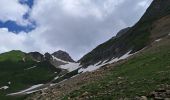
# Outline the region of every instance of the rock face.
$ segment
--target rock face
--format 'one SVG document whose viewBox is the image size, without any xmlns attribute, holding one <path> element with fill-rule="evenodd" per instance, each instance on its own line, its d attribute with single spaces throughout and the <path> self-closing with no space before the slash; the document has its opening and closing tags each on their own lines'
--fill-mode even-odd
<svg viewBox="0 0 170 100">
<path fill-rule="evenodd" d="M 151 43 L 153 40 L 150 38 L 152 33 L 151 31 L 153 27 L 153 23 L 157 21 L 157 20 L 170 14 L 170 0 L 154 0 L 151 5 L 147 10 L 141 19 L 132 27 L 126 30 L 125 28 L 122 35 L 122 32 L 120 31 L 117 36 L 118 37 L 114 37 L 102 44 L 101 44 L 94 49 L 89 53 L 87 54 L 78 61 L 79 62 L 85 67 L 92 65 L 101 61 L 109 60 L 113 58 L 118 57 L 118 58 L 122 56 L 128 52 L 131 51 L 130 53 L 133 53 L 138 51 L 142 49 Z"/>
<path fill-rule="evenodd" d="M 125 34 L 131 27 L 126 27 L 128 28 L 125 28 L 121 30 L 117 33 L 116 38 L 118 38 Z"/>
<path fill-rule="evenodd" d="M 45 60 L 49 61 L 53 60 L 52 56 L 50 55 L 52 54 L 46 53 L 44 55 Z"/>
<path fill-rule="evenodd" d="M 41 61 L 39 62 L 44 61 L 44 57 L 41 53 L 37 52 L 31 52 L 26 55 L 29 56 L 34 60 L 37 61 Z"/>
<path fill-rule="evenodd" d="M 141 22 L 148 21 L 150 21 L 158 19 L 167 15 L 170 14 L 170 0 L 153 0 L 152 4 L 151 5 L 147 10 L 143 17 L 141 18 Z"/>
<path fill-rule="evenodd" d="M 67 52 L 59 50 L 59 51 L 53 53 L 52 55 L 55 56 L 55 57 L 65 61 L 71 62 L 75 62 L 70 56 Z"/>
</svg>

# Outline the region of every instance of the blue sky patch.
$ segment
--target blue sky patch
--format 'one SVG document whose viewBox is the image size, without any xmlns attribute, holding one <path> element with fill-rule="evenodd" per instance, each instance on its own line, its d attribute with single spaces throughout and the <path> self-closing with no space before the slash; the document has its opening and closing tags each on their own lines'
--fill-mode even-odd
<svg viewBox="0 0 170 100">
<path fill-rule="evenodd" d="M 28 33 L 29 32 L 35 29 L 36 27 L 36 22 L 34 21 L 29 22 L 32 24 L 24 26 L 17 24 L 15 21 L 9 20 L 5 22 L 0 21 L 0 28 L 8 28 L 9 32 L 12 32 L 18 34 L 18 33 L 23 31 Z M 28 5 L 30 8 L 31 9 L 32 9 L 33 3 L 34 0 L 19 0 L 19 3 L 24 5 Z M 25 19 L 25 20 L 29 19 L 30 15 L 29 16 L 29 11 L 27 12 L 23 15 L 23 19 Z"/>
<path fill-rule="evenodd" d="M 18 33 L 22 31 L 27 32 L 27 33 L 35 29 L 36 23 L 34 22 L 32 22 L 32 25 L 23 26 L 19 25 L 14 21 L 8 21 L 4 22 L 0 21 L 0 28 L 8 28 L 9 31 L 17 34 Z"/>
<path fill-rule="evenodd" d="M 25 4 L 29 6 L 31 9 L 34 3 L 34 0 L 19 0 L 20 5 L 21 4 Z"/>
</svg>

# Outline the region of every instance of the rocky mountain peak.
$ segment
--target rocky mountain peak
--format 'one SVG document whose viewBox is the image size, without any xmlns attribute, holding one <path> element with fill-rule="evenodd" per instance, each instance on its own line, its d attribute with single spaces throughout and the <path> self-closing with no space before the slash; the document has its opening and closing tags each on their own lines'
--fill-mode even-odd
<svg viewBox="0 0 170 100">
<path fill-rule="evenodd" d="M 149 21 L 157 20 L 158 19 L 166 15 L 170 14 L 170 0 L 153 0 L 152 4 L 150 6 L 147 10 L 143 17 L 141 19 L 142 22 Z"/>
<path fill-rule="evenodd" d="M 33 59 L 37 61 L 43 61 L 44 59 L 44 57 L 41 53 L 37 52 L 31 52 L 27 54 L 29 56 Z"/>
<path fill-rule="evenodd" d="M 58 51 L 53 53 L 52 55 L 55 56 L 55 57 L 65 61 L 74 62 L 75 62 L 70 56 L 67 52 L 60 50 Z"/>
<path fill-rule="evenodd" d="M 154 27 L 153 23 L 154 23 L 158 20 L 169 15 L 170 15 L 170 0 L 153 0 L 152 4 L 150 6 L 146 11 L 142 17 L 133 27 L 121 30 L 117 35 L 115 38 L 115 36 L 109 40 L 102 44 L 101 44 L 94 49 L 89 53 L 82 57 L 79 61 L 82 66 L 86 67 L 90 65 L 96 64 L 97 62 L 109 60 L 117 57 L 118 58 L 122 56 L 128 52 L 131 51 L 130 53 L 134 53 L 142 49 L 151 43 L 151 38 L 150 38 L 152 34 L 151 31 L 152 31 Z M 168 30 L 167 24 L 166 24 L 162 27 L 167 27 L 167 29 L 164 28 L 163 32 L 167 32 L 165 33 L 169 32 L 164 30 Z M 161 30 L 162 31 L 162 28 L 160 28 Z M 161 35 L 160 35 L 158 36 L 163 36 Z M 156 29 L 158 28 L 154 28 Z M 155 30 L 157 31 L 159 30 Z M 162 32 L 160 33 L 162 34 Z"/>
<path fill-rule="evenodd" d="M 45 60 L 50 61 L 52 59 L 53 59 L 51 54 L 49 54 L 48 52 L 44 54 Z"/>
</svg>

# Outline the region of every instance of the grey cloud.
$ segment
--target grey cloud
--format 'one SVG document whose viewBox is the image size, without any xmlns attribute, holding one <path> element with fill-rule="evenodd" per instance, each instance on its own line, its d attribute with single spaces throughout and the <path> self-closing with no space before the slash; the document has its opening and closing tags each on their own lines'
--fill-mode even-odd
<svg viewBox="0 0 170 100">
<path fill-rule="evenodd" d="M 14 37 L 19 40 L 14 42 L 10 42 L 6 45 L 0 46 L 5 50 L 14 49 L 13 45 L 21 44 L 14 48 L 19 49 L 26 51 L 31 51 L 50 52 L 50 53 L 60 49 L 66 50 L 74 59 L 78 59 L 86 53 L 90 51 L 98 45 L 102 43 L 107 40 L 113 36 L 115 36 L 117 32 L 121 29 L 126 27 L 131 26 L 136 23 L 145 11 L 148 6 L 139 6 L 138 4 L 145 1 L 150 4 L 152 0 L 94 0 L 68 0 L 53 0 L 35 0 L 35 4 L 31 12 L 31 19 L 36 21 L 38 25 L 36 29 L 28 34 L 22 35 L 22 32 Z M 8 40 L 8 36 L 11 36 L 9 32 L 5 31 L 7 36 L 4 40 Z"/>
<path fill-rule="evenodd" d="M 115 6 L 113 11 L 105 17 L 104 16 L 101 20 L 93 16 L 80 17 L 72 16 L 65 12 L 59 5 L 51 6 L 42 10 L 45 10 L 37 13 L 40 13 L 40 16 L 37 17 L 39 21 L 41 27 L 47 27 L 49 28 L 45 32 L 41 33 L 41 39 L 44 39 L 48 45 L 54 48 L 59 48 L 63 49 L 67 51 L 76 59 L 80 58 L 83 55 L 91 50 L 96 46 L 101 43 L 107 40 L 113 36 L 121 29 L 128 26 L 131 26 L 137 22 L 144 12 L 147 7 L 148 6 L 140 7 L 136 5 L 140 2 L 145 1 L 147 0 L 124 0 L 122 4 L 121 2 L 120 4 Z M 90 3 L 95 3 L 100 7 L 104 1 L 102 0 L 95 0 Z M 88 6 L 85 8 L 89 10 Z M 84 12 L 79 13 L 83 15 Z M 151 1 L 147 3 L 149 3 L 152 1 L 150 0 Z M 105 12 L 102 13 L 105 14 Z"/>
</svg>

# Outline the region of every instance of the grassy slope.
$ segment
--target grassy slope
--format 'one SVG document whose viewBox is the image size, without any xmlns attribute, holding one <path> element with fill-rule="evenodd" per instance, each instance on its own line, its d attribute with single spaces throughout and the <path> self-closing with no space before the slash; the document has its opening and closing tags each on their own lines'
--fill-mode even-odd
<svg viewBox="0 0 170 100">
<path fill-rule="evenodd" d="M 19 51 L 10 51 L 12 52 L 5 53 L 0 55 L 0 87 L 2 86 L 6 86 L 6 85 L 10 87 L 9 89 L 5 90 L 0 90 L 0 99 L 6 100 L 5 99 L 9 100 L 12 97 L 7 97 L 4 95 L 9 93 L 16 92 L 19 90 L 22 90 L 29 87 L 30 86 L 37 84 L 39 84 L 47 82 L 50 80 L 52 80 L 56 75 L 54 72 L 57 70 L 53 69 L 52 70 L 53 66 L 47 62 L 44 62 L 38 63 L 34 61 L 30 60 L 30 59 L 25 62 L 22 61 L 23 58 L 25 54 Z M 31 67 L 33 67 L 34 66 L 38 66 L 34 68 L 29 70 L 24 70 Z M 10 81 L 11 83 L 11 85 L 6 84 Z M 13 97 L 12 100 L 14 99 Z"/>
<path fill-rule="evenodd" d="M 21 58 L 23 58 L 25 54 L 22 52 L 18 50 L 15 50 L 1 54 L 0 55 L 0 61 L 10 60 L 13 61 L 18 61 L 23 59 Z"/>
<path fill-rule="evenodd" d="M 170 39 L 166 39 L 168 40 L 164 40 L 164 42 L 154 45 L 152 48 L 147 50 L 143 53 L 138 56 L 131 59 L 127 62 L 123 64 L 119 65 L 113 70 L 106 74 L 104 79 L 97 82 L 91 83 L 88 85 L 84 86 L 80 89 L 73 92 L 63 98 L 63 100 L 67 100 L 69 96 L 70 97 L 73 98 L 80 97 L 84 98 L 88 97 L 88 99 L 95 100 L 93 99 L 104 100 L 116 100 L 118 99 L 127 97 L 128 98 L 133 98 L 136 96 L 140 96 L 145 95 L 159 87 L 160 84 L 170 84 L 170 43 L 169 45 Z"/>
</svg>

